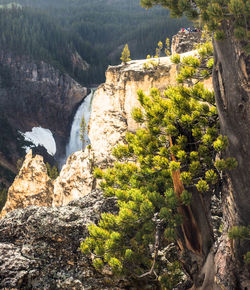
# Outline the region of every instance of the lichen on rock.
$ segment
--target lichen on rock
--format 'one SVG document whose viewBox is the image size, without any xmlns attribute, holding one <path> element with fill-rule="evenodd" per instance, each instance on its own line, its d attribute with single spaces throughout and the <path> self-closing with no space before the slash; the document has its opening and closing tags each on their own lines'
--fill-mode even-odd
<svg viewBox="0 0 250 290">
<path fill-rule="evenodd" d="M 66 206 L 58 207 L 38 207 L 32 206 L 25 209 L 19 209 L 7 214 L 0 222 L 0 288 L 3 289 L 110 289 L 119 289 L 119 281 L 114 284 L 109 285 L 102 275 L 95 271 L 90 262 L 86 257 L 82 255 L 79 249 L 80 243 L 88 233 L 87 227 L 88 223 L 97 222 L 102 212 L 110 211 L 114 211 L 115 207 L 115 202 L 113 198 L 105 199 L 102 195 L 100 191 L 95 191 L 90 194 L 80 199 L 75 200 Z"/>
</svg>

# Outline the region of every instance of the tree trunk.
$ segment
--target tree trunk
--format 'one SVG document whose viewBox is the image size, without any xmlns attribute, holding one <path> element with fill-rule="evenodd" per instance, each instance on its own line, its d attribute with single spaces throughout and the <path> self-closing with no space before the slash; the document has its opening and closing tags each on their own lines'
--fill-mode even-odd
<svg viewBox="0 0 250 290">
<path fill-rule="evenodd" d="M 249 99 L 250 87 L 249 83 L 250 59 L 244 52 L 242 44 L 234 39 L 232 27 L 228 23 L 223 27 L 227 37 L 222 41 L 214 41 L 214 61 L 213 82 L 222 135 L 228 136 L 229 144 L 225 158 L 230 157 L 234 157 L 238 162 L 238 166 L 235 170 L 228 172 L 221 188 L 222 217 L 219 221 L 223 230 L 221 236 L 214 241 L 212 227 L 215 232 L 215 226 L 212 215 L 213 215 L 212 200 L 209 195 L 203 197 L 196 192 L 193 192 L 193 198 L 191 206 L 192 212 L 198 224 L 202 239 L 202 254 L 198 255 L 188 249 L 185 243 L 184 237 L 181 238 L 182 242 L 180 246 L 180 261 L 184 264 L 182 265 L 193 282 L 192 289 L 209 290 L 215 290 L 219 289 L 230 290 L 250 289 L 250 283 L 249 279 L 250 275 L 249 267 L 244 262 L 244 254 L 250 250 L 249 241 L 230 241 L 228 237 L 228 232 L 234 225 L 249 225 L 250 217 L 250 108 Z M 213 201 L 213 206 L 216 210 L 221 207 L 217 202 Z"/>
<path fill-rule="evenodd" d="M 229 146 L 225 156 L 237 158 L 238 166 L 235 170 L 227 173 L 228 177 L 224 185 L 223 192 L 223 232 L 217 252 L 215 255 L 215 266 L 216 272 L 215 276 L 217 283 L 226 289 L 249 289 L 249 267 L 244 263 L 243 258 L 244 254 L 249 250 L 249 242 L 240 241 L 235 243 L 229 241 L 227 235 L 228 230 L 233 226 L 238 225 L 249 225 L 250 217 L 250 104 L 249 100 L 250 94 L 249 74 L 250 68 L 250 58 L 243 50 L 244 43 L 239 42 L 234 39 L 232 26 L 228 23 L 224 23 L 225 40 L 221 41 L 214 41 L 214 61 L 213 82 L 218 112 L 220 121 L 221 133 L 227 136 L 229 141 Z"/>
</svg>

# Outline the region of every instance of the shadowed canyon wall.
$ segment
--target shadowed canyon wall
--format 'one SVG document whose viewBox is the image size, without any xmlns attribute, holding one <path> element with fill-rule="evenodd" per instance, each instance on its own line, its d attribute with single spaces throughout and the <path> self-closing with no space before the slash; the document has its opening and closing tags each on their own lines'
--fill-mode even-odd
<svg viewBox="0 0 250 290">
<path fill-rule="evenodd" d="M 63 152 L 66 144 L 73 116 L 78 105 L 84 98 L 87 94 L 87 88 L 83 87 L 66 74 L 61 72 L 51 65 L 43 61 L 37 61 L 25 56 L 20 56 L 1 50 L 0 53 L 0 108 L 2 117 L 6 120 L 15 133 L 18 129 L 22 132 L 30 131 L 34 127 L 42 127 L 50 130 L 54 136 L 57 146 L 56 158 L 60 156 Z M 15 166 L 17 159 L 21 157 L 17 148 L 13 145 L 12 160 L 8 160 L 12 166 Z M 9 143 L 14 143 L 16 140 L 8 140 Z M 4 158 L 0 158 L 0 163 L 3 163 Z M 9 166 L 12 171 L 14 170 Z"/>
</svg>

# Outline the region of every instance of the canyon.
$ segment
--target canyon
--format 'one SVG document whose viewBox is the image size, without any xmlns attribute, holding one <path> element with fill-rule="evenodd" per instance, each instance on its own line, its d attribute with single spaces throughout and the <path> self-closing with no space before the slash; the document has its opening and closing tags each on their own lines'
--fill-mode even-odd
<svg viewBox="0 0 250 290">
<path fill-rule="evenodd" d="M 155 59 L 132 61 L 127 64 L 108 68 L 106 75 L 106 82 L 99 87 L 95 95 L 92 112 L 88 128 L 88 133 L 91 144 L 82 151 L 75 152 L 67 160 L 56 180 L 52 181 L 48 177 L 41 157 L 32 156 L 32 151 L 28 153 L 21 169 L 10 189 L 7 202 L 1 214 L 0 227 L 0 258 L 3 262 L 0 266 L 0 288 L 13 288 L 32 287 L 54 289 L 157 289 L 153 282 L 149 284 L 143 280 L 141 285 L 135 284 L 135 281 L 128 281 L 124 278 L 115 281 L 108 270 L 101 274 L 91 267 L 91 260 L 82 255 L 79 251 L 80 242 L 87 236 L 87 225 L 92 222 L 96 223 L 101 213 L 106 211 L 115 212 L 115 201 L 111 198 L 103 198 L 93 174 L 93 170 L 96 166 L 104 168 L 113 162 L 111 151 L 115 145 L 124 141 L 124 137 L 127 130 L 134 132 L 138 128 L 130 116 L 132 108 L 138 104 L 136 91 L 142 88 L 147 94 L 152 86 L 163 90 L 169 85 L 175 84 L 175 78 L 178 67 L 172 64 L 169 57 Z M 214 227 L 215 232 L 212 245 L 208 245 L 205 238 L 204 251 L 205 259 L 183 251 L 181 259 L 189 268 L 192 279 L 197 284 L 203 286 L 194 289 L 234 289 L 231 283 L 234 279 L 228 272 L 233 273 L 232 269 L 225 266 L 232 267 L 232 244 L 225 232 L 231 224 L 230 218 L 226 220 L 222 218 L 222 202 L 231 203 L 231 210 L 227 215 L 231 218 L 233 211 L 233 204 L 229 183 L 223 192 L 216 193 L 212 199 L 204 198 L 204 212 L 199 214 L 197 208 L 201 210 L 195 199 L 192 205 L 195 214 L 208 216 L 208 225 L 199 220 L 202 231 L 205 235 L 208 227 Z M 212 88 L 211 78 L 206 83 L 207 88 Z M 183 53 L 183 55 L 194 55 L 196 51 Z M 219 226 L 223 223 L 224 232 L 220 233 Z M 244 276 L 245 284 L 248 288 L 248 278 Z M 157 61 L 157 66 L 151 66 L 152 61 Z M 148 68 L 144 65 L 148 61 Z M 187 37 L 183 34 L 178 37 Z M 225 199 L 220 199 L 223 194 Z M 41 183 L 37 187 L 36 182 Z"/>
<path fill-rule="evenodd" d="M 126 132 L 131 131 L 133 132 L 139 127 L 132 118 L 131 113 L 133 108 L 140 105 L 137 99 L 137 91 L 141 89 L 148 94 L 151 88 L 155 87 L 162 91 L 170 85 L 176 84 L 177 66 L 171 62 L 170 57 L 161 57 L 157 59 L 137 60 L 133 60 L 125 65 L 111 66 L 106 70 L 106 82 L 98 87 L 92 102 L 92 110 L 90 120 L 88 126 L 88 134 L 91 145 L 84 150 L 78 151 L 74 153 L 68 158 L 59 175 L 50 188 L 50 195 L 53 206 L 59 206 L 64 205 L 73 200 L 88 194 L 96 187 L 96 181 L 93 175 L 93 171 L 94 167 L 104 168 L 114 160 L 112 157 L 112 150 L 116 144 L 123 142 Z M 38 186 L 35 190 L 35 187 L 31 186 L 32 190 L 27 195 L 27 187 L 23 185 L 23 180 L 29 181 L 31 179 L 23 173 L 18 175 L 9 191 L 9 196 L 1 215 L 13 209 L 13 199 L 16 191 L 18 197 L 23 196 L 25 200 L 25 206 L 34 205 L 34 195 L 37 201 L 36 205 L 39 205 L 37 196 L 43 196 Z M 196 55 L 196 51 L 187 51 L 191 46 L 183 47 L 181 57 Z M 36 169 L 36 156 L 30 161 L 37 175 L 46 175 L 46 172 Z M 29 172 L 28 162 L 25 162 L 20 172 Z M 194 49 L 195 43 L 199 42 L 201 35 L 199 34 L 196 39 L 192 38 L 192 44 Z M 204 83 L 208 88 L 212 89 L 211 78 Z M 46 182 L 47 178 L 45 176 L 40 178 L 45 182 L 44 188 L 47 188 Z M 30 159 L 33 154 L 29 153 L 25 159 Z M 173 46 L 178 47 L 174 42 L 173 41 Z M 40 159 L 37 166 L 40 167 Z M 153 66 L 152 62 L 158 64 Z M 19 208 L 19 206 L 17 202 L 16 208 Z M 181 37 L 186 37 L 183 33 Z M 41 201 L 43 205 L 45 201 Z"/>
</svg>

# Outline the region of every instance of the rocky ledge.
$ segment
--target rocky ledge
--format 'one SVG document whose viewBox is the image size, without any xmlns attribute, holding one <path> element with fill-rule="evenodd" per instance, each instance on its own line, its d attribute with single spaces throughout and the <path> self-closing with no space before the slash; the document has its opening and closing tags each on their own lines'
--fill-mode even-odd
<svg viewBox="0 0 250 290">
<path fill-rule="evenodd" d="M 114 198 L 104 199 L 100 191 L 95 191 L 85 197 L 74 201 L 65 206 L 57 208 L 32 206 L 25 209 L 16 210 L 6 215 L 4 219 L 0 220 L 0 289 L 111 289 L 123 289 L 122 282 L 116 281 L 111 282 L 110 277 L 105 277 L 98 273 L 91 265 L 91 261 L 82 255 L 79 249 L 80 243 L 87 235 L 87 225 L 96 222 L 102 212 L 110 211 L 114 211 L 115 205 Z"/>
<path fill-rule="evenodd" d="M 185 32 L 179 31 L 172 39 L 171 50 L 172 54 L 178 54 L 187 52 L 196 49 L 197 45 L 205 42 L 205 39 L 202 38 L 202 32 Z"/>
</svg>

